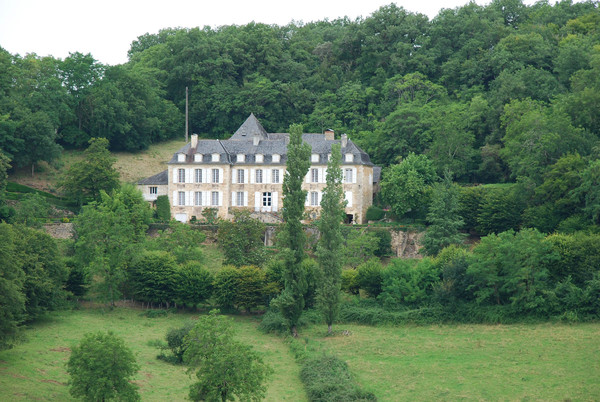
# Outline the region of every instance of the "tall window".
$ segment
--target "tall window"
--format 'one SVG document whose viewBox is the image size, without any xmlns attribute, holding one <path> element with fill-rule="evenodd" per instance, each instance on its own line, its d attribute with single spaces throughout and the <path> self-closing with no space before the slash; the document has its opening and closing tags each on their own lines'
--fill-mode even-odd
<svg viewBox="0 0 600 402">
<path fill-rule="evenodd" d="M 237 172 L 237 183 L 244 183 L 245 181 L 244 173 L 244 169 L 238 169 Z"/>
<path fill-rule="evenodd" d="M 157 187 L 155 186 L 153 186 L 149 188 L 149 194 L 152 195 L 157 195 Z"/>
<path fill-rule="evenodd" d="M 265 207 L 270 207 L 272 204 L 272 196 L 271 192 L 263 192 L 262 195 L 262 206 Z"/>
<path fill-rule="evenodd" d="M 279 170 L 280 169 L 273 169 L 272 172 L 272 183 L 276 183 L 274 184 L 280 183 Z"/>
<path fill-rule="evenodd" d="M 202 192 L 195 192 L 195 205 L 198 206 L 202 206 Z"/>
<path fill-rule="evenodd" d="M 236 195 L 236 205 L 239 206 L 244 206 L 244 192 L 237 192 Z"/>
<path fill-rule="evenodd" d="M 212 193 L 211 191 L 211 205 L 214 206 L 218 206 L 219 204 L 219 194 L 217 191 L 213 191 Z"/>
<path fill-rule="evenodd" d="M 319 181 L 319 172 L 317 168 L 312 168 L 311 170 L 311 174 L 312 182 L 314 183 L 318 183 Z"/>
<path fill-rule="evenodd" d="M 257 169 L 255 172 L 255 182 L 258 183 L 263 183 L 263 173 L 262 169 Z"/>
<path fill-rule="evenodd" d="M 219 183 L 219 169 L 212 169 L 212 183 Z"/>
<path fill-rule="evenodd" d="M 314 191 L 310 193 L 311 200 L 310 201 L 311 206 L 318 206 L 319 204 L 318 196 L 318 192 L 314 192 Z"/>
<path fill-rule="evenodd" d="M 185 206 L 185 192 L 181 191 L 179 192 L 178 193 L 178 205 L 183 206 Z"/>
<path fill-rule="evenodd" d="M 180 168 L 179 170 L 178 168 L 178 182 L 181 183 L 185 183 L 185 169 Z"/>
<path fill-rule="evenodd" d="M 345 168 L 345 182 L 348 183 L 352 183 L 353 181 L 353 171 L 351 168 L 347 168 L 346 170 Z"/>
<path fill-rule="evenodd" d="M 202 169 L 195 169 L 195 182 L 198 183 L 202 183 Z"/>
</svg>

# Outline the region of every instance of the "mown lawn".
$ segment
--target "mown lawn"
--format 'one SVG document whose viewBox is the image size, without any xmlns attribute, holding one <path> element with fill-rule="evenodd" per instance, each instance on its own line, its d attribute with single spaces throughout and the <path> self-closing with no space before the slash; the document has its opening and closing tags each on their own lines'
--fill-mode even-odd
<svg viewBox="0 0 600 402">
<path fill-rule="evenodd" d="M 567 325 L 551 324 L 502 326 L 477 325 L 405 327 L 369 327 L 353 325 L 339 325 L 338 329 L 348 330 L 350 334 L 325 337 L 325 327 L 311 327 L 301 335 L 318 344 L 317 348 L 332 352 L 347 362 L 362 387 L 375 393 L 380 401 L 424 400 L 600 400 L 600 324 Z"/>
<path fill-rule="evenodd" d="M 86 309 L 56 313 L 46 320 L 33 326 L 25 332 L 26 341 L 13 349 L 0 352 L 0 400 L 70 400 L 67 383 L 68 379 L 65 367 L 72 346 L 78 343 L 84 333 L 101 330 L 111 330 L 122 337 L 135 354 L 141 369 L 134 380 L 140 387 L 141 398 L 146 401 L 174 401 L 185 400 L 192 380 L 183 366 L 174 366 L 157 359 L 158 349 L 149 345 L 149 341 L 163 338 L 169 328 L 182 325 L 185 321 L 194 319 L 195 315 L 182 313 L 168 315 L 164 317 L 150 318 L 141 315 L 142 310 L 122 308 L 112 311 L 105 311 L 101 309 Z M 233 321 L 240 340 L 252 345 L 275 370 L 268 384 L 267 401 L 301 401 L 307 399 L 299 377 L 299 369 L 281 338 L 260 333 L 255 319 L 240 317 Z"/>
</svg>

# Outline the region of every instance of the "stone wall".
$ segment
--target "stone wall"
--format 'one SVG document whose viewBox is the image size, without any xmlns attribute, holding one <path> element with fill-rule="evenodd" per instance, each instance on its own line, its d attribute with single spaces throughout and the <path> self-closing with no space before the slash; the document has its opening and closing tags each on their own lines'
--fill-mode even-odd
<svg viewBox="0 0 600 402">
<path fill-rule="evenodd" d="M 54 238 L 63 239 L 68 239 L 73 237 L 74 233 L 73 227 L 73 223 L 53 223 L 51 224 L 45 224 L 44 229 L 48 234 Z"/>
</svg>

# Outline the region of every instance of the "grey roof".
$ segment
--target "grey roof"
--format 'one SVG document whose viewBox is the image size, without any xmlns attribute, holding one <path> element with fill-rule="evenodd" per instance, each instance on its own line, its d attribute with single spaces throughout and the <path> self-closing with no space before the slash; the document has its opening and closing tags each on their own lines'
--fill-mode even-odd
<svg viewBox="0 0 600 402">
<path fill-rule="evenodd" d="M 264 155 L 263 163 L 272 163 L 272 155 L 278 153 L 281 157 L 278 165 L 286 164 L 287 146 L 289 139 L 289 133 L 267 133 L 255 116 L 251 114 L 229 140 L 199 140 L 196 149 L 192 149 L 189 143 L 175 153 L 169 164 L 190 163 L 194 161 L 194 154 L 198 153 L 203 155 L 202 163 L 212 163 L 211 155 L 215 153 L 220 154 L 220 159 L 218 163 L 255 163 L 257 153 Z M 312 152 L 320 155 L 318 164 L 326 165 L 333 144 L 341 144 L 341 140 L 326 140 L 324 134 L 318 133 L 307 133 L 302 135 L 304 141 L 311 146 Z M 341 149 L 342 154 L 353 153 L 354 161 L 350 164 L 360 164 L 372 166 L 369 156 L 348 138 L 346 147 Z M 180 152 L 186 154 L 186 162 L 179 162 L 177 156 Z M 237 162 L 237 154 L 245 154 L 245 162 Z M 258 135 L 260 140 L 258 145 L 254 145 L 254 135 Z M 345 164 L 343 157 L 341 164 Z"/>
<path fill-rule="evenodd" d="M 139 180 L 138 183 L 140 185 L 167 185 L 168 183 L 168 172 L 169 171 L 165 170 L 163 171 L 150 177 Z"/>
<path fill-rule="evenodd" d="M 373 169 L 373 183 L 379 183 L 381 179 L 381 175 L 382 167 L 378 166 L 374 166 Z"/>
<path fill-rule="evenodd" d="M 242 140 L 251 139 L 256 135 L 264 139 L 268 139 L 268 134 L 256 117 L 252 113 L 246 120 L 238 129 L 230 139 L 233 140 Z"/>
</svg>

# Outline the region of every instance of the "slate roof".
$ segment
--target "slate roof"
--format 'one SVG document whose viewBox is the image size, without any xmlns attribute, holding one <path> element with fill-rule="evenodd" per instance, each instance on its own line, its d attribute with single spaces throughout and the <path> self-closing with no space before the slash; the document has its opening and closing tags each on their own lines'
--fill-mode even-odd
<svg viewBox="0 0 600 402">
<path fill-rule="evenodd" d="M 252 113 L 229 140 L 199 140 L 196 149 L 192 149 L 190 143 L 187 144 L 175 153 L 169 164 L 188 163 L 194 163 L 194 154 L 198 153 L 203 155 L 202 162 L 204 164 L 213 162 L 211 156 L 214 152 L 220 154 L 218 164 L 227 163 L 244 163 L 251 164 L 255 163 L 257 153 L 264 155 L 263 164 L 272 163 L 272 154 L 280 154 L 280 160 L 276 165 L 285 165 L 289 138 L 289 133 L 268 133 Z M 302 135 L 304 141 L 311 146 L 312 152 L 320 155 L 318 164 L 326 165 L 333 144 L 341 144 L 341 140 L 326 140 L 324 134 L 318 133 L 307 133 Z M 342 155 L 349 153 L 354 154 L 354 161 L 347 164 L 359 164 L 372 166 L 369 156 L 348 138 L 346 147 L 341 149 Z M 179 162 L 177 155 L 182 153 L 186 154 L 186 162 Z M 245 162 L 237 162 L 237 154 L 245 155 Z M 254 145 L 254 135 L 260 138 L 258 145 Z M 346 164 L 344 157 L 341 164 Z"/>
<path fill-rule="evenodd" d="M 381 175 L 382 167 L 378 166 L 374 166 L 373 169 L 373 183 L 379 183 L 381 179 Z"/>
<path fill-rule="evenodd" d="M 165 170 L 163 171 L 150 177 L 139 180 L 137 184 L 142 185 L 167 185 L 168 183 L 168 172 L 169 171 Z"/>
</svg>

